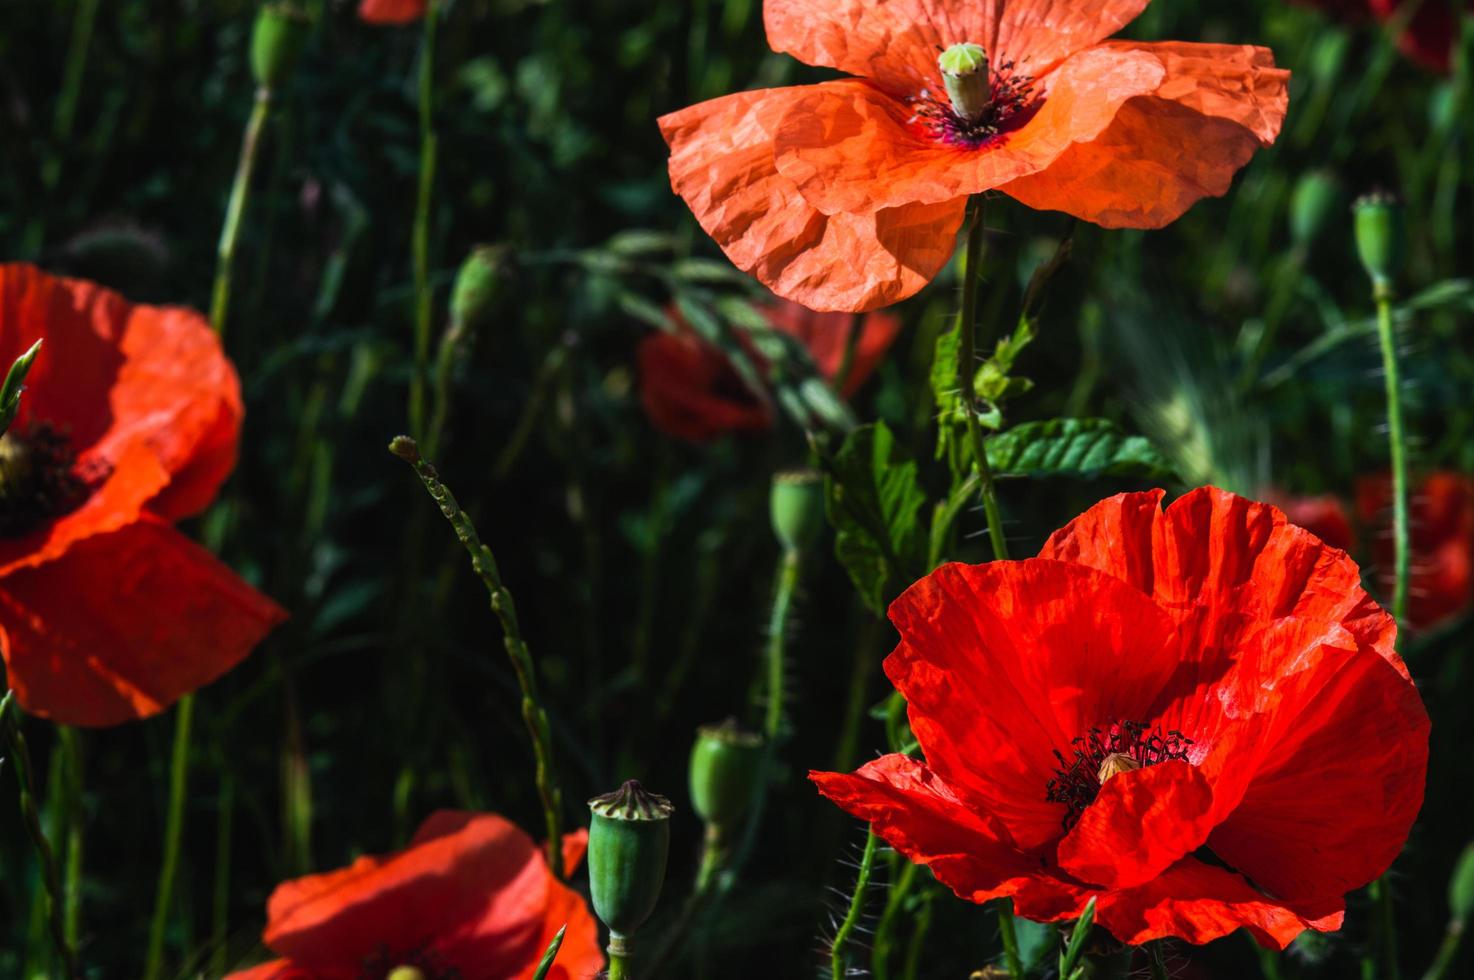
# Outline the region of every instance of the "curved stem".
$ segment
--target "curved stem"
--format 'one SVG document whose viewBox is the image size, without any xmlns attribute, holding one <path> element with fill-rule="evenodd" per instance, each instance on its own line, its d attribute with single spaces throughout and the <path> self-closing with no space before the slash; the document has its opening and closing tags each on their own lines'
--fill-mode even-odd
<svg viewBox="0 0 1474 980">
<path fill-rule="evenodd" d="M 969 442 L 976 464 L 981 496 L 995 559 L 1006 559 L 1008 555 L 994 479 L 988 459 L 981 426 L 975 385 L 977 301 L 985 234 L 981 198 L 975 197 L 970 204 L 970 219 L 964 258 L 962 307 L 959 316 L 959 339 L 956 372 L 956 378 L 965 415 Z"/>
<path fill-rule="evenodd" d="M 773 746 L 781 731 L 785 696 L 786 645 L 789 616 L 800 570 L 800 552 L 796 549 L 787 549 L 781 558 L 774 600 L 770 615 L 767 651 L 767 701 L 763 729 L 768 745 Z"/>
<path fill-rule="evenodd" d="M 159 874 L 143 976 L 144 980 L 158 980 L 162 973 L 165 936 L 173 898 L 173 888 L 177 872 L 182 837 L 194 703 L 194 694 L 187 694 L 179 700 L 176 710 L 175 732 L 171 761 L 169 797 L 166 818 L 163 859 Z"/>
<path fill-rule="evenodd" d="M 217 264 L 212 294 L 210 322 L 217 335 L 224 336 L 229 310 L 233 264 L 240 230 L 242 216 L 249 196 L 251 182 L 259 152 L 262 134 L 270 113 L 272 95 L 269 89 L 258 88 L 245 131 L 238 163 L 217 248 Z"/>
<path fill-rule="evenodd" d="M 414 370 L 411 381 L 409 412 L 411 430 L 416 437 L 425 438 L 426 405 L 432 330 L 432 292 L 429 280 L 430 262 L 430 221 L 437 157 L 437 135 L 434 125 L 434 83 L 436 36 L 440 4 L 435 0 L 428 0 L 423 20 L 423 40 L 418 79 L 418 111 L 421 148 L 416 206 L 412 235 L 414 286 Z"/>
<path fill-rule="evenodd" d="M 844 947 L 850 936 L 859 924 L 877 847 L 878 838 L 873 831 L 868 833 L 865 847 L 857 874 L 853 893 L 844 919 L 841 923 L 831 944 L 831 980 L 843 980 L 846 974 Z"/>
<path fill-rule="evenodd" d="M 1442 980 L 1449 975 L 1449 971 L 1456 960 L 1461 947 L 1465 929 L 1464 923 L 1459 919 L 1449 922 L 1444 938 L 1439 947 L 1435 960 L 1423 976 L 1422 980 Z"/>
</svg>

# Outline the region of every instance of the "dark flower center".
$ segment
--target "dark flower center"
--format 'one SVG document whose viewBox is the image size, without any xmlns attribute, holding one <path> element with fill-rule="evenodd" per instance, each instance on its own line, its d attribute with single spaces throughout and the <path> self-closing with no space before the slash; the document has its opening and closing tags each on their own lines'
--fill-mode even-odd
<svg viewBox="0 0 1474 980">
<path fill-rule="evenodd" d="M 363 962 L 360 974 L 361 980 L 462 980 L 459 970 L 445 965 L 435 954 L 422 950 L 417 950 L 392 955 L 382 948 Z"/>
<path fill-rule="evenodd" d="M 907 100 L 913 112 L 909 122 L 932 138 L 951 145 L 969 149 L 979 148 L 999 138 L 1007 131 L 1022 125 L 1038 108 L 1038 100 L 1034 97 L 1032 76 L 1017 74 L 1013 71 L 1014 63 L 1010 61 L 992 67 L 988 77 L 989 95 L 986 103 L 978 113 L 970 118 L 960 114 L 945 94 L 925 90 Z"/>
<path fill-rule="evenodd" d="M 1053 751 L 1060 764 L 1047 786 L 1046 801 L 1065 804 L 1067 810 L 1061 822 L 1066 830 L 1072 828 L 1082 813 L 1095 799 L 1104 781 L 1119 773 L 1150 766 L 1169 760 L 1188 760 L 1188 748 L 1194 742 L 1175 729 L 1165 732 L 1159 727 L 1138 722 L 1122 721 L 1105 731 L 1093 727 L 1086 735 L 1073 739 L 1073 759 L 1068 759 L 1057 749 Z"/>
<path fill-rule="evenodd" d="M 35 529 L 47 520 L 72 510 L 85 498 L 88 482 L 77 472 L 75 455 L 66 437 L 48 422 L 32 421 L 22 429 L 13 428 L 0 437 L 0 538 L 19 537 Z"/>
</svg>

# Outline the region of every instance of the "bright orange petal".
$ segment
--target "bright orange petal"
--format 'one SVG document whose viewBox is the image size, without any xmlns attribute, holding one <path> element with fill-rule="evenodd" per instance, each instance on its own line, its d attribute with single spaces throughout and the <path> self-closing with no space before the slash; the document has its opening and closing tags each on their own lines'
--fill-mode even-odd
<svg viewBox="0 0 1474 980">
<path fill-rule="evenodd" d="M 1146 44 L 1115 42 L 1102 47 L 1157 56 L 1167 72 L 1163 83 L 1152 95 L 1130 100 L 1099 138 L 1073 146 L 1043 171 L 1016 179 L 999 189 L 1036 209 L 1063 211 L 1107 227 L 1157 228 L 1174 221 L 1200 198 L 1225 194 L 1238 170 L 1261 148 L 1274 142 L 1287 109 L 1289 72 L 1274 68 L 1271 52 L 1258 47 L 1178 43 Z"/>
<path fill-rule="evenodd" d="M 1041 76 L 1064 59 L 1112 35 L 1136 17 L 1149 0 L 1108 0 L 1088 3 L 1072 0 L 978 0 L 966 4 L 941 0 L 765 0 L 764 17 L 770 47 L 812 65 L 832 67 L 871 80 L 893 95 L 917 95 L 924 88 L 939 92 L 938 53 L 952 44 L 970 42 L 983 45 L 996 64 L 1012 60 L 1018 73 Z"/>
<path fill-rule="evenodd" d="M 1019 128 L 1004 132 L 982 147 L 953 146 L 940 141 L 911 123 L 912 108 L 866 83 L 850 79 L 813 86 L 786 109 L 778 129 L 775 150 L 777 171 L 800 190 L 807 202 L 824 214 L 862 214 L 908 204 L 933 204 L 967 197 L 1048 167 L 1074 143 L 1092 140 L 1108 127 L 1126 100 L 1156 90 L 1165 76 L 1161 60 L 1146 54 L 1102 46 L 1074 56 L 1040 82 L 1040 107 Z"/>
<path fill-rule="evenodd" d="M 734 264 L 757 277 L 774 292 L 816 310 L 866 311 L 894 303 L 920 290 L 940 271 L 952 254 L 967 202 L 961 197 L 925 206 L 912 205 L 876 210 L 871 214 L 826 216 L 805 203 L 792 183 L 780 176 L 774 163 L 774 135 L 785 111 L 810 89 L 796 87 L 740 93 L 700 104 L 661 118 L 660 127 L 672 150 L 670 171 L 673 188 L 684 198 L 705 231 L 714 238 Z"/>
<path fill-rule="evenodd" d="M 160 520 L 147 516 L 114 532 L 94 535 L 76 543 L 56 560 L 5 575 L 0 586 L 0 638 L 11 685 L 25 710 L 68 725 L 109 726 L 159 712 L 183 695 L 212 681 L 236 665 L 285 614 L 206 552 Z"/>
</svg>

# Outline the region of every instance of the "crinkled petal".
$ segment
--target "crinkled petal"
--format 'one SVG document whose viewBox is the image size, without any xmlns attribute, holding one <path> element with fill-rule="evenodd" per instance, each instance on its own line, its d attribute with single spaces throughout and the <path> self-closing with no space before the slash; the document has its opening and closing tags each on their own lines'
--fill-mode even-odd
<svg viewBox="0 0 1474 980">
<path fill-rule="evenodd" d="M 1206 943 L 1244 927 L 1263 946 L 1282 949 L 1304 930 L 1333 931 L 1341 927 L 1344 906 L 1340 902 L 1295 910 L 1253 888 L 1241 875 L 1186 857 L 1164 872 L 1138 887 L 1109 892 L 1099 896 L 1095 921 L 1124 943 L 1138 946 L 1156 939 L 1175 937 L 1196 944 Z"/>
<path fill-rule="evenodd" d="M 765 0 L 764 17 L 770 47 L 812 65 L 825 66 L 870 79 L 896 95 L 917 94 L 923 87 L 939 91 L 940 77 L 936 61 L 940 51 L 956 43 L 982 44 L 996 64 L 1012 61 L 1019 72 L 1040 76 L 1059 62 L 1120 30 L 1143 10 L 1149 0 L 1107 0 L 1082 4 L 1076 0 L 978 0 L 969 4 L 941 0 Z"/>
<path fill-rule="evenodd" d="M 969 806 L 946 781 L 922 763 L 905 755 L 891 754 L 866 764 L 853 774 L 810 772 L 810 777 L 821 793 L 852 815 L 871 823 L 873 831 L 913 862 L 925 865 L 962 898 L 978 902 L 1012 894 L 1021 914 L 1034 918 L 1049 919 L 1077 915 L 1087 900 L 1086 889 L 1050 874 L 1044 858 L 1021 853 L 998 838 L 999 824 L 988 815 Z"/>
<path fill-rule="evenodd" d="M 1156 90 L 1164 77 L 1162 61 L 1148 54 L 1119 48 L 1100 47 L 1076 54 L 1040 82 L 1041 98 L 1037 109 L 1017 128 L 1005 131 L 980 147 L 955 146 L 941 141 L 910 121 L 913 108 L 867 83 L 850 79 L 814 85 L 786 109 L 777 132 L 775 156 L 778 173 L 799 189 L 806 201 L 824 214 L 858 214 L 910 204 L 935 204 L 989 190 L 1049 166 L 1074 143 L 1096 139 L 1127 100 Z"/>
<path fill-rule="evenodd" d="M 1271 52 L 1259 47 L 1179 43 L 1143 44 L 1114 41 L 1102 48 L 1155 55 L 1167 70 L 1161 85 L 1149 95 L 1139 95 L 1123 105 L 1108 127 L 1091 140 L 1077 142 L 1045 168 L 1002 185 L 1001 190 L 1035 209 L 1062 211 L 1107 227 L 1157 228 L 1172 222 L 1203 197 L 1222 196 L 1230 187 L 1234 174 L 1260 149 L 1275 140 L 1287 109 L 1289 72 L 1274 67 Z"/>
<path fill-rule="evenodd" d="M 1034 559 L 974 566 L 946 564 L 908 589 L 890 606 L 890 617 L 900 634 L 900 643 L 884 664 L 887 675 L 908 701 L 911 725 L 933 771 L 1002 821 L 1014 845 L 1027 850 L 1059 837 L 1063 805 L 1046 801 L 1047 785 L 1060 764 L 1054 753 L 1071 756 L 1073 739 L 1124 720 L 1152 721 L 1149 709 L 1178 663 L 1170 619 L 1139 591 L 1118 580 L 1079 565 Z"/>
<path fill-rule="evenodd" d="M 1080 880 L 1113 889 L 1125 888 L 1148 881 L 1203 844 L 1213 827 L 1213 793 L 1206 778 L 1194 765 L 1178 759 L 1109 777 L 1069 833 L 1061 841 L 1057 852 L 1060 868 Z"/>
<path fill-rule="evenodd" d="M 0 584 L 0 635 L 10 683 L 22 707 L 59 723 L 92 726 L 111 725 L 161 712 L 181 696 L 211 682 L 241 661 L 270 629 L 285 618 L 284 612 L 204 550 L 158 519 L 147 515 L 133 524 L 79 541 L 53 562 L 8 573 Z"/>
<path fill-rule="evenodd" d="M 917 292 L 941 270 L 953 252 L 966 205 L 965 197 L 929 205 L 908 204 L 864 214 L 826 216 L 805 202 L 791 182 L 778 173 L 774 159 L 774 138 L 785 110 L 809 90 L 808 86 L 741 93 L 706 102 L 663 117 L 659 123 L 672 152 L 669 165 L 673 188 L 686 202 L 699 222 L 736 266 L 755 276 L 777 294 L 816 310 L 866 311 L 894 303 Z"/>
</svg>

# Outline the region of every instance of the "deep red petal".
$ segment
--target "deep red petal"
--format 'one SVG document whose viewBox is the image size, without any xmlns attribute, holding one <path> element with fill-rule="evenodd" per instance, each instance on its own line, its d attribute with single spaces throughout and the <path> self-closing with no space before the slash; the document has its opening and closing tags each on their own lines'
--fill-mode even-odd
<svg viewBox="0 0 1474 980">
<path fill-rule="evenodd" d="M 698 443 L 706 442 L 729 433 L 768 429 L 773 419 L 767 408 L 749 391 L 721 351 L 688 332 L 683 334 L 655 333 L 643 338 L 638 349 L 640 397 L 645 414 L 656 428 L 670 436 Z"/>
<path fill-rule="evenodd" d="M 1213 827 L 1213 793 L 1205 776 L 1187 761 L 1171 760 L 1159 764 L 1116 775 L 1106 780 L 1094 802 L 1084 810 L 1075 826 L 1059 844 L 1058 858 L 1061 869 L 1083 881 L 1115 889 L 1125 888 L 1148 881 L 1203 844 Z"/>
<path fill-rule="evenodd" d="M 977 800 L 1005 824 L 1017 847 L 1033 848 L 1060 836 L 1063 806 L 1045 801 L 1048 781 L 1059 765 L 1055 751 L 1071 756 L 1072 741 L 1095 727 L 1108 728 L 1119 721 L 1153 721 L 1148 711 L 1178 663 L 1170 619 L 1142 593 L 1123 582 L 1079 565 L 1035 559 L 974 566 L 946 564 L 908 589 L 890 607 L 890 617 L 900 634 L 900 643 L 885 663 L 886 674 L 908 700 L 911 725 L 932 768 L 954 787 Z"/>
<path fill-rule="evenodd" d="M 1474 601 L 1474 480 L 1461 473 L 1442 471 L 1429 474 L 1415 486 L 1409 497 L 1411 554 L 1406 627 L 1423 630 L 1434 629 L 1461 615 Z M 1359 521 L 1371 530 L 1374 579 L 1383 597 L 1392 594 L 1395 570 L 1395 549 L 1392 535 L 1391 482 L 1388 474 L 1361 477 L 1356 484 L 1356 506 Z"/>
<path fill-rule="evenodd" d="M 837 377 L 843 363 L 850 331 L 859 330 L 852 364 L 843 389 L 843 395 L 852 396 L 876 369 L 901 329 L 901 320 L 890 313 L 873 312 L 862 317 L 856 314 L 813 311 L 800 304 L 780 299 L 767 308 L 766 313 L 775 328 L 798 339 L 810 353 L 820 373 L 831 380 Z"/>
<path fill-rule="evenodd" d="M 423 17 L 427 8 L 427 0 L 362 0 L 358 9 L 359 18 L 368 23 L 384 25 L 401 25 L 410 23 Z"/>
<path fill-rule="evenodd" d="M 236 665 L 285 614 L 207 552 L 159 520 L 146 515 L 136 523 L 79 541 L 53 562 L 7 573 L 0 582 L 0 637 L 11 684 L 22 707 L 60 723 L 91 726 L 111 725 L 160 712 L 181 696 L 212 681 Z"/>
</svg>

